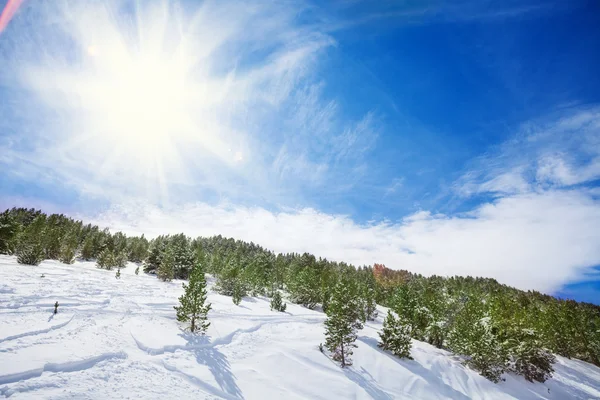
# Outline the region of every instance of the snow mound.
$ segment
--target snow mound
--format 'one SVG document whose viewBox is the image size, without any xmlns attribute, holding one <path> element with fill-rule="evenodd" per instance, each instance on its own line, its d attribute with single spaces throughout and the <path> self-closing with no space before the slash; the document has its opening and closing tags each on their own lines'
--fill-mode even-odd
<svg viewBox="0 0 600 400">
<path fill-rule="evenodd" d="M 194 336 L 182 331 L 176 320 L 173 308 L 183 291 L 180 281 L 165 283 L 145 274 L 135 275 L 133 263 L 123 270 L 120 280 L 115 279 L 115 271 L 97 270 L 92 262 L 78 262 L 70 266 L 48 260 L 36 267 L 18 265 L 14 257 L 0 255 L 0 396 L 18 399 L 96 399 L 119 398 L 144 399 L 168 398 L 185 399 L 465 399 L 600 399 L 600 369 L 587 363 L 558 357 L 553 378 L 544 384 L 527 382 L 519 376 L 506 375 L 506 381 L 495 385 L 462 365 L 458 357 L 424 343 L 413 341 L 412 360 L 400 360 L 377 348 L 377 333 L 381 327 L 383 311 L 377 321 L 368 323 L 359 334 L 352 367 L 342 369 L 318 351 L 318 345 L 323 341 L 324 313 L 289 304 L 286 313 L 271 312 L 267 298 L 245 298 L 238 307 L 229 298 L 210 292 L 209 299 L 213 306 L 209 316 L 211 323 L 206 336 Z M 58 314 L 53 314 L 55 300 L 59 302 Z"/>
</svg>

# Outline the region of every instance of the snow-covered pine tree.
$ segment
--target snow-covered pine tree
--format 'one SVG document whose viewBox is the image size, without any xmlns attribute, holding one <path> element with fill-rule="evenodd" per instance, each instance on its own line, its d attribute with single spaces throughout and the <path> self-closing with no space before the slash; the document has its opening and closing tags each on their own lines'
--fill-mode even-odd
<svg viewBox="0 0 600 400">
<path fill-rule="evenodd" d="M 411 338 L 408 325 L 402 322 L 401 318 L 395 318 L 391 310 L 388 313 L 384 321 L 382 330 L 379 334 L 381 341 L 378 346 L 384 350 L 388 350 L 398 357 L 412 359 L 410 352 L 412 345 Z"/>
<path fill-rule="evenodd" d="M 283 302 L 282 297 L 279 291 L 275 291 L 271 300 L 270 305 L 271 310 L 275 310 L 281 312 L 285 312 L 286 308 L 286 304 Z"/>
<path fill-rule="evenodd" d="M 15 218 L 7 210 L 0 214 L 0 254 L 11 254 L 14 250 L 15 239 L 19 230 L 20 226 L 17 222 Z"/>
<path fill-rule="evenodd" d="M 28 244 L 22 247 L 18 250 L 17 255 L 17 262 L 21 264 L 32 265 L 38 265 L 43 259 L 43 254 L 41 249 L 39 245 L 33 244 Z"/>
<path fill-rule="evenodd" d="M 485 377 L 492 381 L 497 383 L 507 368 L 507 352 L 494 330 L 490 318 L 486 313 L 483 299 L 472 295 L 466 302 L 454 320 L 448 338 L 448 348 L 455 353 L 466 356 L 465 363 Z"/>
<path fill-rule="evenodd" d="M 525 379 L 531 382 L 535 381 L 544 382 L 551 377 L 554 370 L 552 365 L 556 360 L 555 356 L 544 347 L 535 332 L 531 329 L 521 329 L 517 339 L 509 341 L 511 344 L 509 349 L 511 361 L 510 370 L 525 377 Z"/>
<path fill-rule="evenodd" d="M 113 268 L 114 264 L 114 257 L 112 253 L 109 249 L 103 249 L 98 256 L 96 261 L 96 265 L 98 268 L 110 270 Z"/>
<path fill-rule="evenodd" d="M 115 257 L 115 265 L 119 268 L 125 268 L 127 265 L 128 258 L 125 250 L 121 250 Z"/>
<path fill-rule="evenodd" d="M 173 251 L 171 248 L 167 248 L 161 258 L 159 266 L 157 270 L 157 277 L 163 281 L 171 281 L 174 277 L 174 269 L 175 259 Z"/>
<path fill-rule="evenodd" d="M 84 260 L 88 261 L 92 259 L 94 255 L 94 248 L 93 239 L 90 233 L 88 235 L 84 241 L 81 250 L 81 258 Z"/>
<path fill-rule="evenodd" d="M 211 308 L 211 304 L 206 302 L 207 296 L 206 283 L 204 271 L 201 265 L 197 264 L 193 269 L 189 277 L 189 284 L 183 284 L 184 294 L 179 297 L 180 306 L 173 307 L 177 312 L 177 320 L 180 322 L 190 322 L 190 330 L 193 334 L 197 331 L 204 333 L 210 324 L 207 320 L 207 314 Z"/>
<path fill-rule="evenodd" d="M 340 361 L 342 367 L 352 365 L 351 356 L 353 353 L 352 349 L 356 347 L 355 342 L 358 330 L 363 328 L 360 318 L 360 303 L 356 295 L 355 283 L 349 279 L 340 279 L 339 283 L 334 288 L 327 312 L 327 318 L 325 322 L 326 336 L 325 346 L 333 354 L 332 358 L 336 361 Z"/>
</svg>

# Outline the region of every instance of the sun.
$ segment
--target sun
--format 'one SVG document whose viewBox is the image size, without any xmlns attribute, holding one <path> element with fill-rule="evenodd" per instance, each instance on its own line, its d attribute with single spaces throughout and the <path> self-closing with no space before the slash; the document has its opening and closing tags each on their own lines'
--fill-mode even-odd
<svg viewBox="0 0 600 400">
<path fill-rule="evenodd" d="M 135 144 L 137 151 L 155 151 L 167 141 L 193 134 L 190 127 L 190 113 L 194 105 L 191 91 L 194 85 L 186 80 L 186 71 L 178 60 L 164 57 L 149 57 L 145 55 L 132 55 L 128 54 L 124 57 L 116 57 L 109 51 L 102 51 L 93 46 L 94 51 L 95 79 L 80 93 L 86 109 L 91 110 L 95 121 L 111 139 L 126 144 Z"/>
</svg>

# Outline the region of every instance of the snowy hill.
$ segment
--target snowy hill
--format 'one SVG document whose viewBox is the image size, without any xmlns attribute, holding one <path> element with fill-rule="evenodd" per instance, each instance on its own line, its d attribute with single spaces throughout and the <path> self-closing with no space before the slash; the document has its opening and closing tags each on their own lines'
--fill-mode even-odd
<svg viewBox="0 0 600 400">
<path fill-rule="evenodd" d="M 495 384 L 461 365 L 457 357 L 424 343 L 413 341 L 413 361 L 398 359 L 380 350 L 377 345 L 382 313 L 376 322 L 368 323 L 359 334 L 352 367 L 342 369 L 318 351 L 318 344 L 323 342 L 323 313 L 289 303 L 286 314 L 270 311 L 268 298 L 245 298 L 238 307 L 227 297 L 211 292 L 208 297 L 213 306 L 209 316 L 211 323 L 206 337 L 195 337 L 182 332 L 176 320 L 173 308 L 182 292 L 180 280 L 166 283 L 146 274 L 134 275 L 134 264 L 123 270 L 121 280 L 115 279 L 115 272 L 96 269 L 93 263 L 83 262 L 67 265 L 48 260 L 36 267 L 19 265 L 14 257 L 0 255 L 0 395 L 17 399 L 155 399 L 159 398 L 274 399 L 600 399 L 600 369 L 588 363 L 557 357 L 554 377 L 544 384 L 526 382 L 522 377 L 506 375 L 506 382 Z M 59 301 L 59 314 L 52 314 L 54 302 Z"/>
</svg>

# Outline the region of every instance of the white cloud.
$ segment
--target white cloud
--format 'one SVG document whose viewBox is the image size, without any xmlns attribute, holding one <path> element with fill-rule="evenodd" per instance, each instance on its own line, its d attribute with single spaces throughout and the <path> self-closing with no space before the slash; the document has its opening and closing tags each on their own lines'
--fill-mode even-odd
<svg viewBox="0 0 600 400">
<path fill-rule="evenodd" d="M 432 215 L 427 212 L 420 212 L 396 223 L 383 222 L 361 226 L 343 215 L 329 215 L 310 209 L 274 212 L 259 208 L 248 208 L 230 205 L 213 206 L 197 203 L 169 209 L 139 204 L 117 207 L 90 219 L 95 223 L 132 234 L 144 233 L 150 236 L 166 233 L 184 232 L 192 236 L 207 236 L 219 234 L 257 243 L 279 252 L 310 252 L 318 256 L 359 265 L 381 262 L 392 268 L 401 268 L 424 274 L 485 276 L 497 278 L 501 282 L 521 288 L 552 292 L 568 282 L 584 277 L 585 267 L 600 264 L 600 203 L 585 191 L 552 191 L 510 196 L 479 207 L 467 214 L 458 216 Z"/>
<path fill-rule="evenodd" d="M 115 201 L 142 196 L 154 202 L 168 203 L 169 198 L 198 198 L 206 192 L 216 192 L 227 198 L 238 198 L 258 186 L 265 195 L 300 192 L 306 187 L 334 187 L 341 170 L 330 165 L 344 162 L 343 169 L 362 165 L 361 157 L 375 130 L 371 113 L 350 123 L 343 119 L 335 101 L 323 95 L 323 85 L 316 76 L 320 55 L 336 43 L 332 37 L 303 17 L 308 5 L 298 2 L 281 4 L 243 1 L 213 2 L 124 1 L 110 2 L 60 0 L 50 6 L 26 7 L 21 12 L 23 23 L 13 23 L 14 34 L 0 43 L 0 81 L 12 83 L 11 99 L 0 106 L 0 114 L 18 126 L 6 131 L 17 131 L 20 139 L 0 141 L 1 162 L 16 176 L 42 182 L 48 175 L 89 195 Z M 36 110 L 35 116 L 13 119 L 25 109 Z M 316 180 L 307 172 L 319 171 Z M 326 153 L 314 152 L 327 147 Z"/>
<path fill-rule="evenodd" d="M 457 194 L 464 197 L 484 193 L 500 196 L 521 193 L 526 193 L 549 188 L 565 188 L 594 181 L 600 178 L 600 107 L 593 108 L 569 110 L 566 114 L 548 117 L 544 120 L 528 122 L 522 125 L 516 135 L 493 151 L 475 160 L 464 175 L 458 180 L 454 187 Z"/>
</svg>

